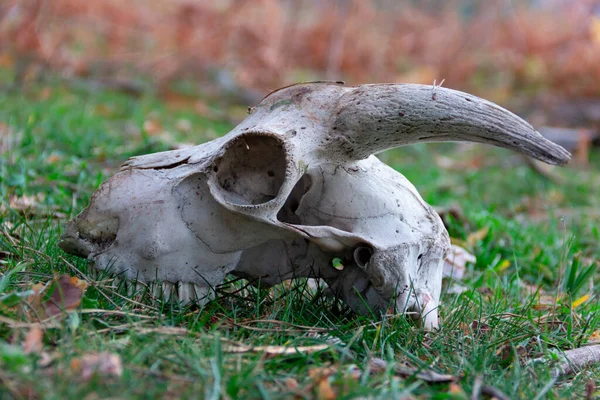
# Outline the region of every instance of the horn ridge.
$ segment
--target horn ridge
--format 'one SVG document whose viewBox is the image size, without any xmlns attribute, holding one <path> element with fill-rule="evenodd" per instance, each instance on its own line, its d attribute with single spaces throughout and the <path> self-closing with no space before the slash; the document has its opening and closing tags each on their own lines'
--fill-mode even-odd
<svg viewBox="0 0 600 400">
<path fill-rule="evenodd" d="M 493 103 L 470 94 L 450 89 L 425 85 L 407 84 L 374 84 L 358 86 L 342 95 L 338 101 L 330 131 L 325 140 L 328 146 L 338 146 L 349 160 L 363 159 L 371 155 L 388 149 L 421 142 L 457 141 L 478 142 L 505 148 L 518 152 L 550 164 L 562 165 L 568 162 L 571 156 L 565 149 L 545 138 L 528 123 L 513 113 Z"/>
</svg>

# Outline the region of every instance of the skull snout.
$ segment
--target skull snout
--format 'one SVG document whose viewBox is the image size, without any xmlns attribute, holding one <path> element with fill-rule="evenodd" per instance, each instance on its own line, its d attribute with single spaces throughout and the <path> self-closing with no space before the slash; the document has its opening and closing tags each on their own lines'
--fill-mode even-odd
<svg viewBox="0 0 600 400">
<path fill-rule="evenodd" d="M 90 253 L 99 251 L 108 247 L 115 241 L 119 227 L 120 222 L 118 217 L 97 213 L 87 210 L 74 220 L 69 222 L 66 226 L 59 245 L 65 252 L 77 255 L 81 257 L 87 257 Z"/>
<path fill-rule="evenodd" d="M 360 245 L 355 248 L 353 253 L 354 263 L 340 280 L 345 281 L 340 287 L 348 287 L 352 289 L 343 292 L 345 300 L 352 308 L 361 313 L 374 312 L 384 312 L 391 308 L 396 312 L 415 311 L 421 314 L 426 307 L 438 304 L 440 289 L 437 277 L 441 273 L 438 267 L 443 260 L 443 252 L 435 246 L 431 246 L 425 243 L 407 243 L 391 248 L 381 249 Z"/>
</svg>

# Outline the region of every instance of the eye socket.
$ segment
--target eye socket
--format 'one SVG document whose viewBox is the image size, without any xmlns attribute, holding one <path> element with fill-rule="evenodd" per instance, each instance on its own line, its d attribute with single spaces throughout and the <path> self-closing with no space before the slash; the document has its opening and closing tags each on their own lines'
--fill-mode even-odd
<svg viewBox="0 0 600 400">
<path fill-rule="evenodd" d="M 368 263 L 370 260 L 373 254 L 373 250 L 371 247 L 365 246 L 360 246 L 356 247 L 353 254 L 354 256 L 355 261 L 359 267 L 364 268 L 365 268 Z"/>
</svg>

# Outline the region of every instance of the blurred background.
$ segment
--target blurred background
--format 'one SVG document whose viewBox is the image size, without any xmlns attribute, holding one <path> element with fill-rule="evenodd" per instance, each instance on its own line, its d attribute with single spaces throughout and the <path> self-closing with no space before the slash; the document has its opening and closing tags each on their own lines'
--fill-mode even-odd
<svg viewBox="0 0 600 400">
<path fill-rule="evenodd" d="M 598 0 L 423 0 L 214 0 L 210 1 L 134 0 L 3 0 L 0 4 L 1 64 L 18 64 L 19 79 L 27 79 L 33 64 L 69 75 L 130 80 L 143 77 L 162 87 L 182 78 L 217 84 L 228 90 L 236 87 L 264 92 L 294 81 L 324 79 L 334 80 L 345 79 L 351 84 L 367 82 L 410 82 L 430 84 L 445 79 L 445 85 L 477 93 L 498 102 L 507 102 L 511 97 L 545 95 L 580 99 L 600 96 L 600 4 Z"/>
<path fill-rule="evenodd" d="M 13 84 L 20 85 L 37 80 L 50 70 L 66 79 L 83 79 L 95 85 L 136 95 L 151 90 L 173 103 L 188 101 L 185 96 L 210 96 L 236 104 L 255 105 L 269 91 L 297 81 L 324 80 L 344 80 L 350 84 L 381 82 L 405 82 L 431 84 L 444 80 L 444 86 L 470 92 L 516 110 L 538 127 L 570 128 L 566 131 L 549 129 L 546 133 L 576 152 L 593 144 L 600 128 L 600 0 L 360 0 L 214 0 L 210 1 L 134 0 L 1 0 L 0 5 L 0 68 L 11 70 Z"/>
</svg>

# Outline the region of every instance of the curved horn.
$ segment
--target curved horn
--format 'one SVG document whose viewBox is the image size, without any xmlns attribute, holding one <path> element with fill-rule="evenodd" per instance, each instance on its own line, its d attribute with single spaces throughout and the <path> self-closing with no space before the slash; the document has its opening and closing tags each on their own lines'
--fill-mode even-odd
<svg viewBox="0 0 600 400">
<path fill-rule="evenodd" d="M 518 116 L 495 104 L 467 93 L 439 87 L 413 84 L 375 84 L 355 87 L 341 96 L 335 109 L 335 115 L 323 145 L 341 151 L 340 155 L 348 160 L 358 160 L 384 150 L 418 142 L 463 141 L 486 143 L 516 151 L 551 164 L 563 165 L 569 161 L 571 154 L 561 147 L 546 139 L 529 124 Z"/>
</svg>

